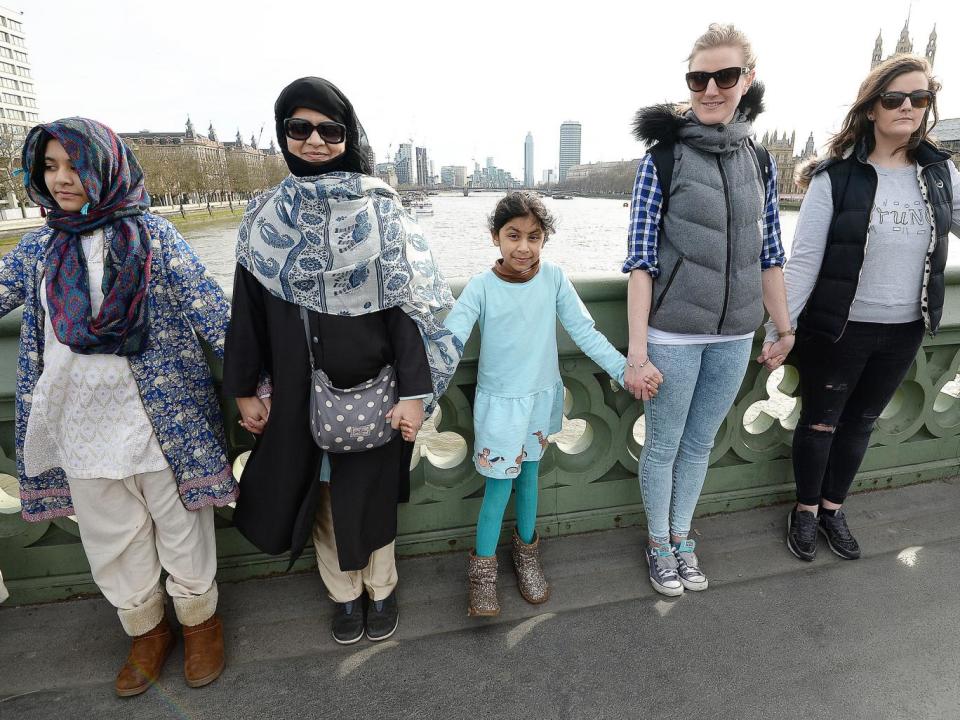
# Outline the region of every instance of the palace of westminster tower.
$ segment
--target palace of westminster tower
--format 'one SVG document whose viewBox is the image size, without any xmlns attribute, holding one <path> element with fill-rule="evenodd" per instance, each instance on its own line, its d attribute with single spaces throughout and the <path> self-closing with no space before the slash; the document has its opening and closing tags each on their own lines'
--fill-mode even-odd
<svg viewBox="0 0 960 720">
<path fill-rule="evenodd" d="M 871 70 L 884 60 L 901 54 L 912 54 L 914 50 L 913 42 L 909 35 L 909 25 L 910 17 L 909 14 L 906 20 L 894 52 L 886 58 L 883 57 L 882 45 L 882 29 L 877 36 L 871 61 Z M 934 63 L 937 41 L 936 24 L 930 34 L 926 49 L 925 56 L 932 67 Z"/>
</svg>

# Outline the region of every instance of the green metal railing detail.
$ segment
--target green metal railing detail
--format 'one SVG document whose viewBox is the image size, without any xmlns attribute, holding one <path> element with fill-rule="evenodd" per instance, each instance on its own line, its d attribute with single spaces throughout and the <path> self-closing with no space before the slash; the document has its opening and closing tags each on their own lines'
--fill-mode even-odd
<svg viewBox="0 0 960 720">
<path fill-rule="evenodd" d="M 560 369 L 567 392 L 566 417 L 586 421 L 582 436 L 564 451 L 551 443 L 540 466 L 539 531 L 546 536 L 641 524 L 644 520 L 636 472 L 640 447 L 633 434 L 643 408 L 625 392 L 612 389 L 609 379 L 560 332 Z M 936 338 L 926 338 L 908 375 L 879 421 L 853 490 L 881 488 L 960 475 L 960 403 L 953 383 L 960 372 L 960 272 L 949 273 L 943 328 Z M 447 395 L 441 401 L 437 432 L 458 434 L 468 447 L 463 457 L 433 464 L 430 443 L 415 455 L 411 503 L 401 506 L 398 551 L 407 554 L 469 549 L 483 491 L 483 478 L 474 471 L 471 458 L 473 434 L 471 409 L 476 378 L 477 340 L 474 335 Z M 753 406 L 769 399 L 770 373 L 751 362 L 736 401 L 717 436 L 698 514 L 738 510 L 793 498 L 790 453 L 791 432 L 800 408 L 781 418 Z M 15 499 L 0 497 L 0 565 L 15 602 L 32 602 L 97 591 L 91 579 L 75 522 L 68 518 L 29 524 L 20 518 Z M 217 509 L 219 579 L 228 580 L 284 571 L 287 560 L 258 553 L 231 525 L 232 508 Z M 0 323 L 0 472 L 15 476 L 13 433 L 15 373 L 20 316 L 15 312 Z M 625 278 L 613 276 L 589 276 L 574 282 L 601 329 L 619 349 L 627 342 Z M 251 438 L 237 426 L 233 401 L 223 401 L 232 458 L 251 448 Z M 776 389 L 789 397 L 797 391 L 797 373 L 787 365 Z M 294 566 L 303 570 L 315 564 L 309 551 Z M 219 377 L 219 364 L 213 363 L 215 377 Z M 789 408 L 790 400 L 781 398 L 781 405 Z M 502 540 L 511 525 L 508 516 Z"/>
</svg>

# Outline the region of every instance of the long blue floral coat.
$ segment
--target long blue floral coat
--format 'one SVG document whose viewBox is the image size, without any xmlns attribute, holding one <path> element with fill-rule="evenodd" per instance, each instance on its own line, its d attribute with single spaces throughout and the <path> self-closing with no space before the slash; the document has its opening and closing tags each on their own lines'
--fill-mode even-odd
<svg viewBox="0 0 960 720">
<path fill-rule="evenodd" d="M 148 347 L 143 353 L 128 358 L 141 398 L 162 450 L 176 478 L 181 499 L 191 511 L 208 505 L 223 506 L 235 500 L 239 491 L 226 455 L 223 422 L 209 369 L 197 334 L 222 358 L 230 308 L 222 289 L 209 275 L 189 245 L 167 220 L 149 213 L 145 215 L 152 239 L 152 262 L 148 295 L 150 326 Z M 14 250 L 0 259 L 0 318 L 23 304 L 17 375 L 15 432 L 22 515 L 28 522 L 75 514 L 65 474 L 59 467 L 32 478 L 25 475 L 22 454 L 33 391 L 43 370 L 44 334 L 44 312 L 40 300 L 44 256 L 53 230 L 45 227 L 24 236 Z"/>
</svg>

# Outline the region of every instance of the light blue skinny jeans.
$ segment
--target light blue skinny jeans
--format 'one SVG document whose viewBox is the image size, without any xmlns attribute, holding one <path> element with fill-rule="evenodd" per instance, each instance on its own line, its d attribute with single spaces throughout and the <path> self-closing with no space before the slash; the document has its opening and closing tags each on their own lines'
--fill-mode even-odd
<svg viewBox="0 0 960 720">
<path fill-rule="evenodd" d="M 676 345 L 648 344 L 648 357 L 665 377 L 657 396 L 644 403 L 646 423 L 644 444 L 639 460 L 639 478 L 650 538 L 657 544 L 667 545 L 671 534 L 682 538 L 687 536 L 704 481 L 715 436 L 737 395 L 751 355 L 752 339 L 745 339 L 706 344 Z"/>
</svg>

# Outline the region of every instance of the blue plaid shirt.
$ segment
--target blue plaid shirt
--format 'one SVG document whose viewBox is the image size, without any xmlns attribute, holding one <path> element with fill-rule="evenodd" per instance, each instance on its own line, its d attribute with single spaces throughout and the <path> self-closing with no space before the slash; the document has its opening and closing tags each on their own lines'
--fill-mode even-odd
<svg viewBox="0 0 960 720">
<path fill-rule="evenodd" d="M 645 270 L 653 277 L 658 277 L 658 243 L 663 197 L 654 162 L 650 154 L 646 154 L 640 162 L 634 187 L 630 213 L 631 217 L 628 233 L 628 254 L 621 271 L 627 273 L 637 269 Z M 781 240 L 777 187 L 777 168 L 774 158 L 770 155 L 770 175 L 766 186 L 763 238 L 763 245 L 760 257 L 761 268 L 765 270 L 775 266 L 783 267 L 786 259 Z"/>
</svg>

